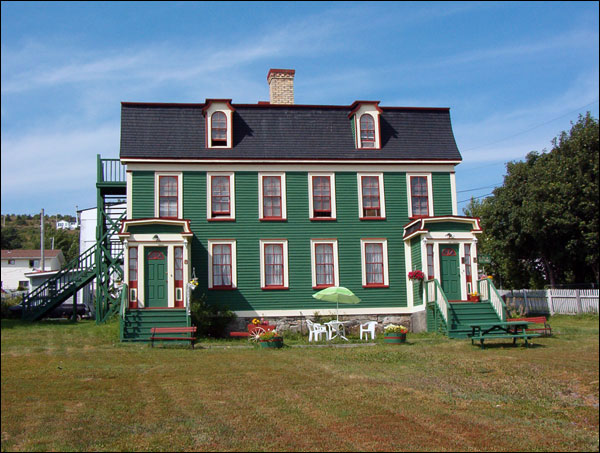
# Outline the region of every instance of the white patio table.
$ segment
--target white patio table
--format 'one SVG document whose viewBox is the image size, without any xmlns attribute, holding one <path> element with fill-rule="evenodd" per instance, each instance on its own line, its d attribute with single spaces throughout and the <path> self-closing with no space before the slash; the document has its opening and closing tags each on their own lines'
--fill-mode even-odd
<svg viewBox="0 0 600 453">
<path fill-rule="evenodd" d="M 345 324 L 350 321 L 340 321 L 334 320 L 323 324 L 327 325 L 328 331 L 328 339 L 331 340 L 338 336 L 344 340 L 349 341 L 345 335 Z"/>
</svg>

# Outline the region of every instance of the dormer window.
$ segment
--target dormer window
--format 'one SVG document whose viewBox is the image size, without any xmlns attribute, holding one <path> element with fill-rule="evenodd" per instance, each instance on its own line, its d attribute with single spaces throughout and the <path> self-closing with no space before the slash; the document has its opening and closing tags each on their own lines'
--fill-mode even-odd
<svg viewBox="0 0 600 453">
<path fill-rule="evenodd" d="M 226 115 L 222 112 L 219 111 L 212 114 L 211 121 L 211 146 L 227 146 L 227 120 Z"/>
<path fill-rule="evenodd" d="M 354 134 L 356 149 L 381 149 L 380 116 L 382 112 L 378 105 L 380 101 L 357 101 L 352 104 L 349 116 L 352 122 L 352 130 Z"/>
<path fill-rule="evenodd" d="M 205 107 L 201 110 L 206 119 L 206 143 L 207 148 L 233 148 L 233 140 L 232 121 L 234 109 L 230 103 L 231 100 L 225 99 L 223 100 L 207 99 Z"/>
<path fill-rule="evenodd" d="M 360 119 L 360 137 L 361 143 L 363 148 L 375 148 L 375 123 L 373 117 L 369 114 L 363 114 Z"/>
</svg>

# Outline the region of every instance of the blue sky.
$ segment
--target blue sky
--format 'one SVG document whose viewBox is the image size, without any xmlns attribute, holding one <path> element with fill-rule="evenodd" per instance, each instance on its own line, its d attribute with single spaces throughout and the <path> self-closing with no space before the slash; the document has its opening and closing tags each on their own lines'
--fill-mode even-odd
<svg viewBox="0 0 600 453">
<path fill-rule="evenodd" d="M 551 149 L 551 140 L 588 109 L 598 118 L 599 50 L 599 2 L 397 2 L 261 2 L 255 3 L 233 2 L 84 2 L 1 2 L 1 213 L 38 213 L 43 207 L 48 214 L 75 214 L 75 208 L 95 207 L 96 155 L 118 158 L 120 133 L 120 101 L 199 103 L 208 98 L 232 98 L 234 103 L 254 103 L 269 98 L 266 76 L 269 68 L 295 68 L 295 99 L 297 104 L 350 105 L 354 100 L 379 100 L 385 106 L 450 107 L 455 138 L 464 160 L 457 168 L 459 214 L 470 196 L 483 197 L 504 179 L 506 161 L 523 159 L 529 151 Z"/>
</svg>

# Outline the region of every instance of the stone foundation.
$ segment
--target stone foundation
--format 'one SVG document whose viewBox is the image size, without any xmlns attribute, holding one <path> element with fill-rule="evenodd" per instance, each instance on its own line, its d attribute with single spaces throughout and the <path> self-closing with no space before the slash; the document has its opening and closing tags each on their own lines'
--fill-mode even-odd
<svg viewBox="0 0 600 453">
<path fill-rule="evenodd" d="M 390 324 L 403 325 L 409 329 L 413 333 L 426 331 L 426 313 L 423 311 L 410 314 L 390 314 L 368 315 L 339 315 L 339 321 L 349 321 L 345 326 L 348 333 L 359 335 L 359 326 L 369 321 L 377 321 L 376 332 L 383 333 L 384 327 Z M 264 317 L 257 318 L 276 326 L 277 331 L 285 332 L 300 333 L 304 335 L 308 335 L 308 329 L 305 320 L 309 319 L 315 322 L 324 323 L 336 318 L 330 315 L 322 315 L 317 317 L 313 316 Z M 247 326 L 255 317 L 237 317 L 228 327 L 228 333 L 234 331 L 239 331 L 243 332 L 247 331 Z"/>
</svg>

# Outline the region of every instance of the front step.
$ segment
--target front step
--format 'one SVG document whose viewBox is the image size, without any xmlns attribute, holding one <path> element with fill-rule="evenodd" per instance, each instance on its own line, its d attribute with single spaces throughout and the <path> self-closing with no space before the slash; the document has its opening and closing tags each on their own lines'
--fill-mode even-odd
<svg viewBox="0 0 600 453">
<path fill-rule="evenodd" d="M 191 326 L 191 319 L 187 314 L 185 309 L 131 309 L 126 312 L 125 320 L 120 320 L 123 324 L 123 334 L 122 341 L 141 341 L 145 342 L 150 341 L 152 327 L 187 327 Z"/>
<path fill-rule="evenodd" d="M 460 301 L 450 303 L 449 316 L 449 321 L 450 327 L 448 335 L 451 338 L 467 338 L 472 330 L 468 325 L 478 323 L 489 323 L 501 321 L 490 302 L 483 301 L 479 302 Z"/>
</svg>

